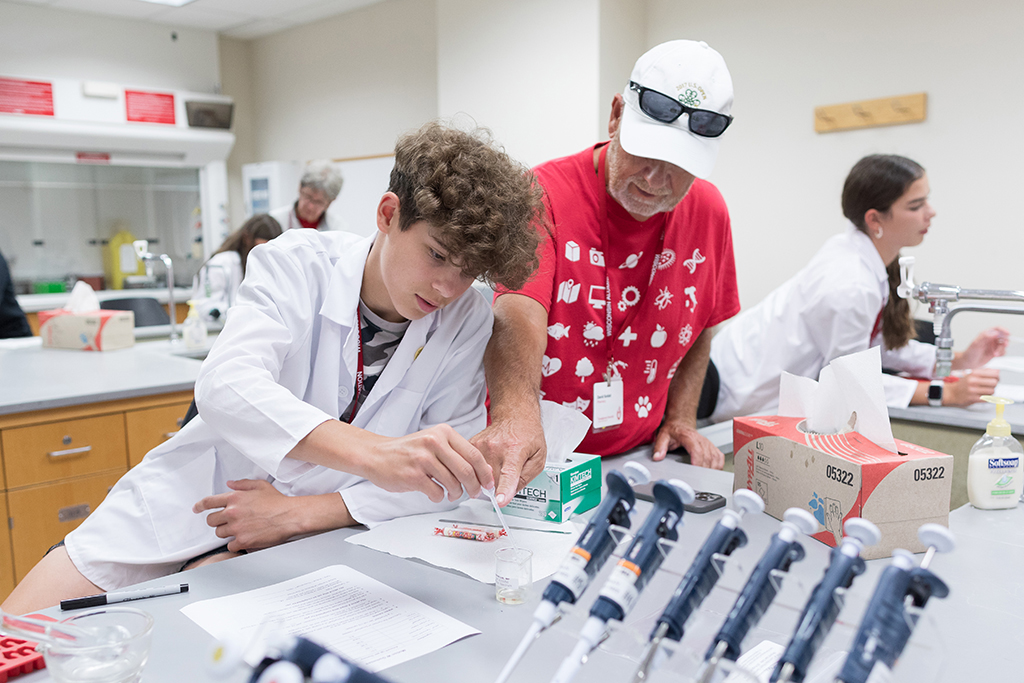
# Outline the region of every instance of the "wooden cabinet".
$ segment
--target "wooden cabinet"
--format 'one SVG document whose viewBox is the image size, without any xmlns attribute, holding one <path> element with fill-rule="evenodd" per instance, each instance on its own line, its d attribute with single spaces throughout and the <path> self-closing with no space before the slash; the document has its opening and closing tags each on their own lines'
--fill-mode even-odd
<svg viewBox="0 0 1024 683">
<path fill-rule="evenodd" d="M 43 556 L 47 549 L 81 524 L 84 519 L 102 502 L 109 490 L 125 472 L 127 468 L 123 467 L 117 470 L 57 483 L 15 490 L 8 493 L 8 503 L 11 544 L 13 554 L 15 581 L 20 581 Z"/>
<path fill-rule="evenodd" d="M 8 523 L 4 519 L 4 523 L 0 523 L 0 595 L 5 597 L 13 590 L 15 583 L 13 569 L 13 560 Z M 6 494 L 0 492 L 0 511 L 6 516 L 8 508 Z"/>
<path fill-rule="evenodd" d="M 0 601 L 8 594 L 16 581 L 20 581 L 50 547 L 79 525 L 102 501 L 111 487 L 152 448 L 176 432 L 192 398 L 192 392 L 176 393 L 0 416 L 0 489 L 5 517 L 0 524 Z"/>
<path fill-rule="evenodd" d="M 125 414 L 126 422 L 129 469 L 138 464 L 148 452 L 176 434 L 182 423 L 190 403 L 184 402 L 169 405 L 131 411 Z"/>
</svg>

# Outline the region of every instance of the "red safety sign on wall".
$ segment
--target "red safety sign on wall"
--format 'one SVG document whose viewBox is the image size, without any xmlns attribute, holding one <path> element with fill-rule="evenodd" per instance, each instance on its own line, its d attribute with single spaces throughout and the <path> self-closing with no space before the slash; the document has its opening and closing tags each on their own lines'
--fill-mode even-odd
<svg viewBox="0 0 1024 683">
<path fill-rule="evenodd" d="M 150 123 L 175 124 L 175 106 L 173 94 L 125 90 L 127 120 L 131 122 L 146 122 Z"/>
<path fill-rule="evenodd" d="M 35 81 L 7 78 L 0 78 L 0 113 L 28 114 L 33 115 L 54 116 L 53 94 L 51 82 Z"/>
</svg>

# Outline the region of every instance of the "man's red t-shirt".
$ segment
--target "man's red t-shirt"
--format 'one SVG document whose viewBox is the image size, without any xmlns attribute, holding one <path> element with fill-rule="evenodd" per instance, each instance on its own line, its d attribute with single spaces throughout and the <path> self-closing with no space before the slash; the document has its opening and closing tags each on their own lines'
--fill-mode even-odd
<svg viewBox="0 0 1024 683">
<path fill-rule="evenodd" d="M 542 366 L 542 397 L 576 409 L 592 418 L 593 385 L 602 380 L 611 359 L 623 379 L 624 423 L 615 429 L 589 433 L 577 450 L 610 456 L 652 441 L 664 415 L 670 381 L 687 350 L 702 331 L 735 315 L 739 309 L 729 215 L 723 199 L 713 184 L 697 179 L 678 207 L 640 223 L 608 195 L 593 164 L 594 147 L 577 154 L 548 162 L 533 169 L 543 187 L 552 237 L 542 245 L 540 269 L 519 293 L 539 301 L 549 313 L 547 347 Z M 607 337 L 606 302 L 610 300 L 612 313 L 611 338 Z M 611 292 L 604 291 L 607 277 Z"/>
</svg>

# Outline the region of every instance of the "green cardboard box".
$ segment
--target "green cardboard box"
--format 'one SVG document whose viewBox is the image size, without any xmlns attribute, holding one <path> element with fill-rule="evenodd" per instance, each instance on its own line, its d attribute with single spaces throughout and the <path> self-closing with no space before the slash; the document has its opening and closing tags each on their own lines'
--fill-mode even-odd
<svg viewBox="0 0 1024 683">
<path fill-rule="evenodd" d="M 541 474 L 520 490 L 503 510 L 507 514 L 520 517 L 561 523 L 568 520 L 573 514 L 585 512 L 600 504 L 602 475 L 600 456 L 574 453 L 561 463 L 549 463 Z"/>
</svg>

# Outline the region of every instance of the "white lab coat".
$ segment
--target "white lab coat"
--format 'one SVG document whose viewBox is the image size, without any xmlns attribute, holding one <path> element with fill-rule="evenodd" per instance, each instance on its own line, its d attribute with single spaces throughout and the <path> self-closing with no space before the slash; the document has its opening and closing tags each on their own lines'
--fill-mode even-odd
<svg viewBox="0 0 1024 683">
<path fill-rule="evenodd" d="M 194 303 L 199 316 L 206 322 L 223 322 L 227 311 L 233 304 L 237 296 L 237 291 L 243 279 L 240 253 L 232 250 L 215 254 L 204 264 L 194 279 L 191 299 Z M 211 314 L 215 310 L 219 312 L 216 317 Z"/>
<path fill-rule="evenodd" d="M 283 231 L 299 228 L 303 227 L 299 221 L 295 211 L 295 203 L 275 209 L 269 212 L 269 215 L 278 221 Z M 338 229 L 330 218 L 326 209 L 316 228 L 319 231 L 330 231 Z"/>
<path fill-rule="evenodd" d="M 395 517 L 451 508 L 458 503 L 433 503 L 422 493 L 388 493 L 357 476 L 285 457 L 314 427 L 339 416 L 354 394 L 358 336 L 357 309 L 365 259 L 373 240 L 346 233 L 295 230 L 249 252 L 247 274 L 227 321 L 196 381 L 196 399 L 200 414 L 174 437 L 152 451 L 114 487 L 102 505 L 65 539 L 70 557 L 84 575 L 105 590 L 172 573 L 186 560 L 224 544 L 205 523 L 206 514 L 192 514 L 191 505 L 206 496 L 227 491 L 226 480 L 246 478 L 270 480 L 280 492 L 294 496 L 340 492 L 353 518 L 370 526 Z M 410 324 L 398 348 L 354 419 L 353 425 L 393 438 L 446 422 L 467 438 L 485 427 L 483 354 L 493 323 L 489 304 L 473 289 L 450 305 Z"/>
<path fill-rule="evenodd" d="M 781 372 L 817 379 L 823 367 L 835 358 L 876 346 L 882 346 L 882 367 L 922 377 L 930 376 L 935 362 L 935 346 L 913 341 L 901 349 L 890 350 L 885 347 L 880 330 L 873 338 L 869 338 L 878 315 L 888 298 L 889 288 L 885 265 L 869 238 L 850 224 L 845 233 L 831 237 L 804 268 L 753 307 L 744 311 L 715 336 L 712 342 L 711 358 L 719 371 L 721 384 L 716 408 L 710 419 L 717 422 L 738 416 L 773 414 L 777 411 Z M 883 374 L 887 405 L 906 408 L 918 384 L 915 380 Z"/>
</svg>

